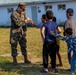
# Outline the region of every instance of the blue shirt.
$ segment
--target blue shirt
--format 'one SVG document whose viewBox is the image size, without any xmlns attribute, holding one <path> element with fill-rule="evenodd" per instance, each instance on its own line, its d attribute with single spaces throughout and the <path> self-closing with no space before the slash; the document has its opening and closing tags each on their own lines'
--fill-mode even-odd
<svg viewBox="0 0 76 75">
<path fill-rule="evenodd" d="M 68 46 L 68 54 L 71 50 L 76 51 L 76 36 L 71 35 L 67 37 L 62 37 L 61 35 L 57 34 L 55 34 L 56 37 L 62 40 L 66 41 L 66 42 Z"/>
<path fill-rule="evenodd" d="M 52 35 L 51 35 L 50 31 L 54 31 L 52 32 L 56 33 L 56 30 L 58 27 L 57 23 L 52 21 L 48 21 L 42 25 L 45 27 L 45 41 L 49 41 L 48 42 L 56 40 L 56 37 Z"/>
</svg>

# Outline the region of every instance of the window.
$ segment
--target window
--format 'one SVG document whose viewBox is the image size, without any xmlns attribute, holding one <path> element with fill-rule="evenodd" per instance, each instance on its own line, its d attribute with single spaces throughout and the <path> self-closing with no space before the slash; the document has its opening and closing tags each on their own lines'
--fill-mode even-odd
<svg viewBox="0 0 76 75">
<path fill-rule="evenodd" d="M 52 8 L 52 6 L 45 6 L 45 11 L 53 9 Z"/>
<path fill-rule="evenodd" d="M 64 4 L 62 5 L 58 5 L 58 10 L 66 10 L 66 5 Z"/>
<path fill-rule="evenodd" d="M 13 8 L 7 8 L 8 13 L 9 13 L 13 12 Z"/>
</svg>

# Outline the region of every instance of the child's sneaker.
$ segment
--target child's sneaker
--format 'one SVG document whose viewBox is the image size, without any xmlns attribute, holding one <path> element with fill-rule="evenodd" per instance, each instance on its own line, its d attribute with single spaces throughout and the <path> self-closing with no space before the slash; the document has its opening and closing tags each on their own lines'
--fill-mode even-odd
<svg viewBox="0 0 76 75">
<path fill-rule="evenodd" d="M 64 65 L 60 64 L 56 64 L 56 67 L 62 67 Z"/>
<path fill-rule="evenodd" d="M 71 73 L 71 75 L 74 75 L 76 73 Z"/>
<path fill-rule="evenodd" d="M 43 69 L 39 72 L 44 73 L 48 73 L 49 72 L 47 68 L 45 69 Z"/>
<path fill-rule="evenodd" d="M 54 68 L 53 67 L 50 71 L 54 73 L 58 73 L 58 70 Z"/>
</svg>

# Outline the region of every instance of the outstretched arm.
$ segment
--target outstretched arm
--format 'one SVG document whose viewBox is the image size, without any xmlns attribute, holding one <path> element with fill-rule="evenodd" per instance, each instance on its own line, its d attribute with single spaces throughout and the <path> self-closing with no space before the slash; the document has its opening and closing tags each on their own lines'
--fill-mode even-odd
<svg viewBox="0 0 76 75">
<path fill-rule="evenodd" d="M 49 32 L 52 33 L 50 34 L 62 40 L 66 40 L 66 38 L 57 33 L 54 33 L 53 31 Z"/>
<path fill-rule="evenodd" d="M 32 24 L 32 26 L 35 26 L 36 28 L 36 25 L 33 21 L 33 20 L 28 17 L 25 19 L 25 22 L 28 22 Z"/>
</svg>

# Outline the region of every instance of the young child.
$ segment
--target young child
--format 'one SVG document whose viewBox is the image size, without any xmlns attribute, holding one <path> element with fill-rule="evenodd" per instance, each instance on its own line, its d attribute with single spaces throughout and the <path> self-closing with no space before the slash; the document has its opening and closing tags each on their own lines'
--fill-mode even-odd
<svg viewBox="0 0 76 75">
<path fill-rule="evenodd" d="M 56 38 L 57 47 L 56 45 L 57 48 L 56 51 L 57 58 L 58 56 L 59 64 L 56 64 L 57 67 L 62 66 L 63 66 L 60 53 L 59 51 L 60 49 L 60 39 L 58 38 Z"/>
<path fill-rule="evenodd" d="M 47 22 L 43 24 L 42 32 L 42 36 L 44 39 L 43 50 L 42 54 L 43 52 L 43 70 L 42 68 L 41 73 L 47 73 L 49 71 L 48 68 L 48 56 L 50 56 L 51 61 L 50 65 L 51 63 L 51 70 L 50 71 L 54 73 L 57 73 L 58 72 L 56 68 L 56 37 L 55 37 L 51 35 L 50 36 L 50 31 L 52 31 L 56 32 L 57 29 L 59 32 L 57 23 L 52 21 L 53 17 L 53 12 L 49 10 L 46 12 L 47 19 L 48 21 Z M 44 32 L 45 30 L 45 34 Z"/>
<path fill-rule="evenodd" d="M 56 45 L 57 49 L 56 47 L 56 54 L 58 58 L 59 62 L 60 63 L 55 65 L 58 67 L 58 66 L 62 66 L 62 62 L 61 57 L 59 50 L 60 50 L 60 39 L 58 38 L 56 38 L 57 47 Z M 54 16 L 52 21 L 56 22 L 56 17 Z M 59 31 L 56 32 L 62 33 L 61 32 L 61 30 L 59 26 L 58 25 Z"/>
<path fill-rule="evenodd" d="M 47 22 L 47 19 L 46 14 L 43 14 L 41 20 L 43 24 L 46 22 Z M 44 28 L 43 27 L 43 25 L 40 27 L 41 36 L 42 36 L 42 32 L 46 32 L 41 30 Z M 44 42 L 43 36 L 42 38 L 43 44 Z"/>
<path fill-rule="evenodd" d="M 63 66 L 62 65 L 61 57 L 59 51 L 60 45 L 59 47 L 60 43 L 60 40 L 57 38 L 56 37 L 57 46 L 56 50 L 57 48 L 56 52 L 59 62 L 60 63 L 55 65 L 58 67 L 59 66 Z M 43 14 L 41 19 L 44 24 L 47 20 L 46 14 Z M 56 18 L 54 16 L 53 21 L 56 22 Z M 43 26 L 43 24 L 40 28 L 41 32 L 42 30 Z M 59 32 L 61 32 L 61 29 L 58 27 L 59 28 Z M 43 36 L 42 38 L 43 42 L 44 42 Z M 39 65 L 44 65 L 42 64 L 41 64 Z M 45 32 L 44 30 L 43 32 Z M 41 33 L 41 35 L 42 35 L 42 34 Z M 50 61 L 50 63 L 51 63 L 51 62 Z"/>
<path fill-rule="evenodd" d="M 47 19 L 46 14 L 43 14 L 41 20 L 43 24 L 48 20 Z M 41 38 L 42 37 L 42 42 L 44 43 L 44 37 L 43 39 L 42 34 L 42 32 L 46 32 L 41 30 L 45 29 L 43 27 L 43 25 L 40 27 Z M 44 65 L 42 64 L 44 63 L 40 64 L 40 65 Z"/>
<path fill-rule="evenodd" d="M 64 32 L 66 37 L 63 37 L 58 34 L 53 34 L 55 33 L 51 31 L 51 34 L 60 39 L 66 41 L 68 48 L 68 53 L 70 60 L 69 58 L 70 64 L 70 69 L 71 67 L 70 73 L 73 74 L 75 73 L 75 67 L 76 55 L 76 36 L 71 35 L 74 33 L 72 33 L 72 29 L 71 28 L 67 28 L 67 30 L 66 28 Z"/>
</svg>

